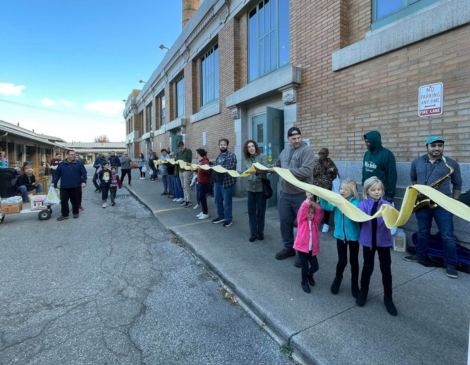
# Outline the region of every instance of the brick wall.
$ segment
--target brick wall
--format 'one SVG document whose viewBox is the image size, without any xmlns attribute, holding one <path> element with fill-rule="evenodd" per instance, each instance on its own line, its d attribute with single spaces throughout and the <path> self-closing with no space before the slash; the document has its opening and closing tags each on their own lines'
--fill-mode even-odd
<svg viewBox="0 0 470 365">
<path fill-rule="evenodd" d="M 312 148 L 329 147 L 332 159 L 348 161 L 361 160 L 364 152 L 363 134 L 370 130 L 380 130 L 385 146 L 395 153 L 398 161 L 410 161 L 424 153 L 423 143 L 428 135 L 442 135 L 446 140 L 446 154 L 462 162 L 470 158 L 470 148 L 468 141 L 470 134 L 470 124 L 468 116 L 470 112 L 470 24 L 336 72 L 332 71 L 332 53 L 341 48 L 340 30 L 342 22 L 341 15 L 341 2 L 296 0 L 291 2 L 291 64 L 302 64 L 302 82 L 298 95 L 298 120 L 296 124 L 310 140 Z M 444 82 L 444 112 L 441 116 L 422 118 L 417 117 L 418 103 L 418 87 L 435 82 Z M 349 41 L 359 39 L 364 20 L 348 21 Z M 365 11 L 364 0 L 351 0 L 348 9 L 361 9 L 357 14 Z M 362 16 L 351 16 L 354 20 Z"/>
<path fill-rule="evenodd" d="M 372 14 L 371 10 L 372 4 L 371 0 L 349 0 L 347 6 L 347 18 L 348 40 L 348 44 L 352 44 L 360 40 L 365 38 L 366 32 L 370 31 L 371 20 Z"/>
</svg>

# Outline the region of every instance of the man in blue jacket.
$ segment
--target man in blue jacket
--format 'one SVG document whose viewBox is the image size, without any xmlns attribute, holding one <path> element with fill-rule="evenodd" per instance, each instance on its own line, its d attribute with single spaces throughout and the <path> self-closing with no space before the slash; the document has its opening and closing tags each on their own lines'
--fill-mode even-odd
<svg viewBox="0 0 470 365">
<path fill-rule="evenodd" d="M 111 155 L 109 158 L 110 168 L 116 168 L 116 174 L 120 173 L 118 172 L 119 168 L 121 165 L 121 161 L 119 157 L 115 154 L 115 151 L 113 151 L 112 150 Z"/>
<path fill-rule="evenodd" d="M 55 187 L 60 179 L 61 182 L 60 187 L 61 209 L 61 216 L 57 218 L 58 221 L 62 221 L 69 218 L 69 207 L 68 202 L 71 201 L 72 207 L 73 218 L 79 218 L 79 200 L 80 188 L 86 188 L 87 173 L 83 164 L 75 160 L 75 150 L 68 150 L 66 159 L 60 163 L 54 175 L 51 187 Z"/>
</svg>

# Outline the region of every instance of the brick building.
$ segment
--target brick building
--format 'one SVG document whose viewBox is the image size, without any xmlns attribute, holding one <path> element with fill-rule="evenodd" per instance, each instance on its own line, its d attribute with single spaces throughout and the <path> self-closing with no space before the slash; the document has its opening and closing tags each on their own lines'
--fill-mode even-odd
<svg viewBox="0 0 470 365">
<path fill-rule="evenodd" d="M 315 151 L 323 147 L 330 148 L 330 157 L 338 164 L 342 178 L 351 177 L 360 182 L 362 157 L 365 151 L 363 136 L 368 130 L 380 130 L 385 146 L 394 152 L 398 162 L 400 188 L 409 186 L 409 167 L 412 160 L 425 152 L 424 142 L 429 135 L 441 135 L 446 141 L 445 154 L 459 161 L 465 178 L 470 176 L 470 7 L 469 0 L 205 0 L 195 12 L 141 91 L 134 90 L 128 98 L 125 113 L 128 152 L 134 157 L 151 149 L 158 151 L 168 146 L 175 150 L 177 141 L 182 139 L 193 151 L 199 147 L 207 148 L 211 159 L 217 157 L 217 139 L 224 137 L 230 139 L 230 148 L 238 157 L 238 169 L 243 170 L 242 145 L 249 138 L 255 139 L 274 162 L 286 140 L 285 131 L 294 124 L 301 128 L 303 136 Z M 423 117 L 418 116 L 418 90 L 422 85 L 443 84 L 443 109 L 441 114 Z M 183 1 L 185 9 L 198 7 L 199 1 Z M 464 189 L 470 189 L 469 179 L 464 179 Z"/>
</svg>

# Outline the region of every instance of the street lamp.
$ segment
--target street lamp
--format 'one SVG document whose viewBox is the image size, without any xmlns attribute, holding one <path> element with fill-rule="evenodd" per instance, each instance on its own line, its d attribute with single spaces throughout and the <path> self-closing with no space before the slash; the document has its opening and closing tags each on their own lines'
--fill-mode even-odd
<svg viewBox="0 0 470 365">
<path fill-rule="evenodd" d="M 126 102 L 126 100 L 124 99 L 121 101 Z"/>
<path fill-rule="evenodd" d="M 139 83 L 146 83 L 146 81 L 140 80 L 139 79 Z"/>
<path fill-rule="evenodd" d="M 170 49 L 162 44 L 158 47 L 162 50 L 165 49 L 169 50 Z"/>
</svg>

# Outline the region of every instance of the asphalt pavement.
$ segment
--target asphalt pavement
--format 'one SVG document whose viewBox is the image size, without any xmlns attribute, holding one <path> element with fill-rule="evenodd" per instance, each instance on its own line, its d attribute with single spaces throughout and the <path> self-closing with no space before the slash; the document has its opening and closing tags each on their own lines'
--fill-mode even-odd
<svg viewBox="0 0 470 365">
<path fill-rule="evenodd" d="M 138 171 L 134 170 L 132 186 L 126 188 L 148 207 L 164 226 L 174 233 L 215 274 L 220 278 L 278 339 L 291 347 L 295 355 L 306 363 L 321 365 L 354 364 L 414 365 L 423 364 L 449 365 L 466 364 L 469 343 L 470 275 L 461 273 L 458 280 L 447 278 L 443 268 L 427 268 L 415 263 L 409 263 L 402 260 L 406 253 L 392 251 L 392 265 L 394 301 L 398 310 L 398 317 L 389 316 L 383 304 L 383 290 L 378 260 L 372 277 L 369 298 L 365 307 L 359 309 L 350 293 L 350 271 L 348 266 L 339 294 L 335 296 L 330 291 L 330 286 L 334 278 L 337 259 L 336 242 L 332 232 L 320 234 L 319 270 L 315 275 L 316 285 L 310 294 L 303 293 L 300 284 L 300 270 L 293 265 L 294 258 L 279 261 L 274 258 L 276 252 L 282 248 L 277 209 L 267 209 L 265 240 L 250 243 L 246 198 L 233 198 L 233 226 L 225 228 L 210 221 L 217 216 L 213 198 L 209 198 L 209 220 L 199 220 L 194 216 L 201 211 L 182 207 L 161 195 L 163 191 L 162 182 L 138 179 Z M 192 190 L 193 205 L 196 199 Z M 362 250 L 359 260 L 362 267 Z"/>
<path fill-rule="evenodd" d="M 101 196 L 94 189 L 89 175 L 89 185 L 84 191 L 84 212 L 80 212 L 80 218 L 57 222 L 56 218 L 60 215 L 58 207 L 53 207 L 52 219 L 40 222 L 35 214 L 8 215 L 0 226 L 0 364 L 42 364 L 46 365 L 79 364 L 290 364 L 294 363 L 281 353 L 279 346 L 251 316 L 228 296 L 216 278 L 193 253 L 183 246 L 175 237 L 149 210 L 130 195 L 126 189 L 119 190 L 116 207 L 101 208 Z"/>
</svg>

